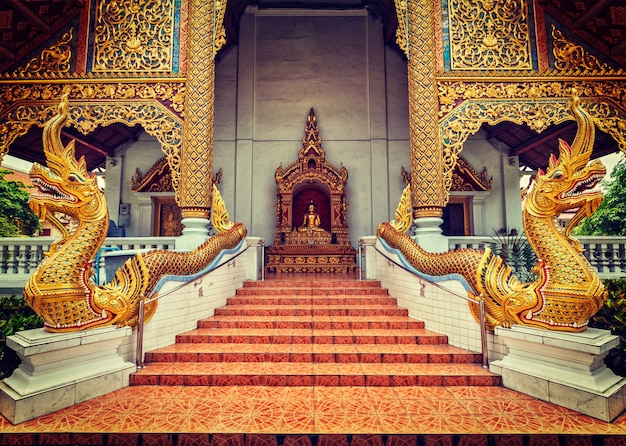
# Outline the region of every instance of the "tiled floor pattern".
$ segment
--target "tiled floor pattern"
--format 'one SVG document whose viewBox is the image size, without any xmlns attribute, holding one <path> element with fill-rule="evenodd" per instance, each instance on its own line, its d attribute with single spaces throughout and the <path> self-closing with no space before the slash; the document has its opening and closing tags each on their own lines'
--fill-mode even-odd
<svg viewBox="0 0 626 446">
<path fill-rule="evenodd" d="M 187 444 L 194 445 L 225 444 L 229 445 L 274 444 L 287 438 L 295 445 L 348 445 L 353 436 L 375 435 L 376 441 L 389 441 L 389 437 L 411 438 L 407 445 L 428 445 L 480 444 L 489 445 L 586 445 L 590 446 L 626 444 L 626 419 L 625 415 L 610 424 L 549 403 L 542 402 L 510 390 L 498 387 L 363 387 L 167 386 L 132 386 L 15 426 L 0 417 L 0 444 L 105 444 L 104 432 L 108 434 L 106 444 L 148 445 L 152 444 L 175 445 Z M 481 440 L 477 443 L 458 443 L 458 434 Z M 523 439 L 523 443 L 515 442 L 514 438 Z M 175 437 L 166 434 L 182 434 Z"/>
<path fill-rule="evenodd" d="M 309 341 L 289 344 L 244 342 L 239 348 L 232 342 L 230 350 L 215 349 L 216 344 L 197 344 L 201 349 L 170 347 L 151 354 L 165 360 L 156 366 L 171 371 L 178 367 L 187 371 L 169 376 L 198 376 L 198 382 L 188 383 L 166 378 L 165 385 L 135 385 L 15 426 L 0 416 L 0 445 L 28 445 L 231 446 L 541 446 L 616 446 L 626 444 L 626 414 L 609 423 L 494 385 L 442 384 L 401 381 L 397 383 L 378 381 L 357 385 L 313 380 L 306 385 L 258 385 L 271 373 L 296 376 L 288 367 L 303 367 L 300 376 L 343 376 L 428 376 L 429 359 L 444 355 L 444 368 L 467 367 L 482 369 L 477 364 L 455 363 L 453 357 L 467 358 L 468 353 L 445 345 L 415 344 L 338 344 L 314 343 L 315 336 L 325 339 L 332 335 L 315 333 L 311 324 Z M 353 327 L 345 328 L 346 319 L 333 320 L 333 316 L 290 316 L 291 320 L 307 324 L 330 323 L 330 327 L 319 330 L 361 330 Z M 244 323 L 271 325 L 264 328 L 255 325 L 248 330 L 286 330 L 276 326 L 275 316 L 269 319 L 256 315 Z M 222 375 L 216 369 L 225 369 L 229 378 L 211 385 L 200 385 L 209 368 L 213 377 Z M 404 324 L 406 330 L 420 330 L 403 320 L 404 316 L 387 317 L 387 324 Z M 216 331 L 221 322 L 239 325 L 241 321 L 216 317 L 211 323 Z M 262 333 L 247 336 L 280 337 L 286 333 Z M 309 360 L 299 363 L 295 361 L 303 351 Z M 302 340 L 301 335 L 292 327 L 290 337 Z M 241 352 L 250 355 L 249 361 L 239 361 Z M 341 374 L 341 367 L 350 367 L 350 373 Z M 407 358 L 422 358 L 421 362 L 408 362 Z M 357 326 L 366 322 L 356 317 Z M 236 376 L 248 376 L 239 382 Z M 245 385 L 252 375 L 253 383 Z"/>
</svg>

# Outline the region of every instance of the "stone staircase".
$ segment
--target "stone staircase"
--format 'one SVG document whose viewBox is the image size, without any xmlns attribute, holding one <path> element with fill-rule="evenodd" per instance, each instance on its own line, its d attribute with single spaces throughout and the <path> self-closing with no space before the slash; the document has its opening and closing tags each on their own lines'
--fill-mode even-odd
<svg viewBox="0 0 626 446">
<path fill-rule="evenodd" d="M 337 280 L 323 280 L 246 282 L 228 302 L 226 306 L 216 309 L 214 316 L 199 321 L 197 329 L 177 335 L 176 344 L 145 353 L 146 366 L 130 376 L 130 385 L 243 386 L 492 386 L 501 384 L 501 378 L 483 369 L 481 355 L 448 345 L 446 336 L 426 330 L 423 323 L 409 317 L 406 309 L 399 307 L 377 281 Z"/>
</svg>

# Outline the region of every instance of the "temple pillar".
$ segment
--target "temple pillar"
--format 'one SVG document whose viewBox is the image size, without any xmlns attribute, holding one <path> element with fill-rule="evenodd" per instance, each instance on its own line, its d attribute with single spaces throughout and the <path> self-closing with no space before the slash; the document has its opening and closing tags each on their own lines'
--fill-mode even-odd
<svg viewBox="0 0 626 446">
<path fill-rule="evenodd" d="M 177 198 L 182 213 L 183 235 L 177 240 L 176 249 L 190 250 L 207 240 L 209 234 L 208 227 L 211 209 L 213 178 L 212 168 L 214 133 L 215 73 L 215 55 L 225 41 L 225 35 L 223 27 L 223 20 L 226 3 L 213 0 L 189 0 L 187 85 L 184 110 L 185 114 L 181 163 L 181 177 L 180 188 L 177 192 Z"/>
<path fill-rule="evenodd" d="M 434 2 L 430 0 L 395 1 L 399 25 L 397 33 L 399 46 L 404 50 L 408 63 L 409 134 L 411 171 L 411 195 L 414 222 L 417 227 L 416 240 L 423 248 L 433 252 L 448 250 L 446 239 L 441 232 L 442 210 L 446 201 L 446 192 L 444 188 L 444 171 L 442 149 L 438 119 L 438 95 L 436 79 L 437 69 Z"/>
</svg>

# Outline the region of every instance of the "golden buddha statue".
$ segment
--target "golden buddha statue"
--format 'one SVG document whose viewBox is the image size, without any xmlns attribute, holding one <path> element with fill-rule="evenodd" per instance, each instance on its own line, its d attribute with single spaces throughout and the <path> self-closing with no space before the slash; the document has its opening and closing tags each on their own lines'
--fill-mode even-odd
<svg viewBox="0 0 626 446">
<path fill-rule="evenodd" d="M 308 207 L 308 212 L 304 216 L 302 225 L 298 227 L 298 232 L 315 231 L 323 231 L 319 214 L 316 211 L 316 206 L 312 200 Z"/>
</svg>

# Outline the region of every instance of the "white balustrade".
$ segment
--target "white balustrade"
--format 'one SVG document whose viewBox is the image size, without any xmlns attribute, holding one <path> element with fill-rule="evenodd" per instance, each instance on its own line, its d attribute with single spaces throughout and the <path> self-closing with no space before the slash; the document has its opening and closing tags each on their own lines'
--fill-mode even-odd
<svg viewBox="0 0 626 446">
<path fill-rule="evenodd" d="M 56 239 L 52 237 L 13 237 L 9 238 L 0 238 L 0 292 L 18 292 L 43 258 L 44 253 L 48 251 L 50 246 Z M 578 238 L 586 256 L 592 265 L 603 279 L 626 277 L 626 237 L 598 237 L 586 236 Z M 102 247 L 102 252 L 116 250 L 127 252 L 142 251 L 153 249 L 162 249 L 171 250 L 175 249 L 176 237 L 108 237 Z M 465 248 L 484 249 L 498 241 L 488 236 L 477 236 L 467 237 L 456 236 L 448 238 L 450 249 L 460 249 Z M 99 256 L 99 270 L 103 270 L 104 262 L 104 256 Z"/>
<path fill-rule="evenodd" d="M 0 294 L 19 293 L 30 276 L 43 258 L 44 254 L 49 250 L 50 246 L 57 238 L 51 237 L 0 237 Z M 102 247 L 103 251 L 112 249 L 119 250 L 134 251 L 156 249 L 174 250 L 176 237 L 108 237 Z M 100 257 L 101 267 L 104 259 Z"/>
</svg>

